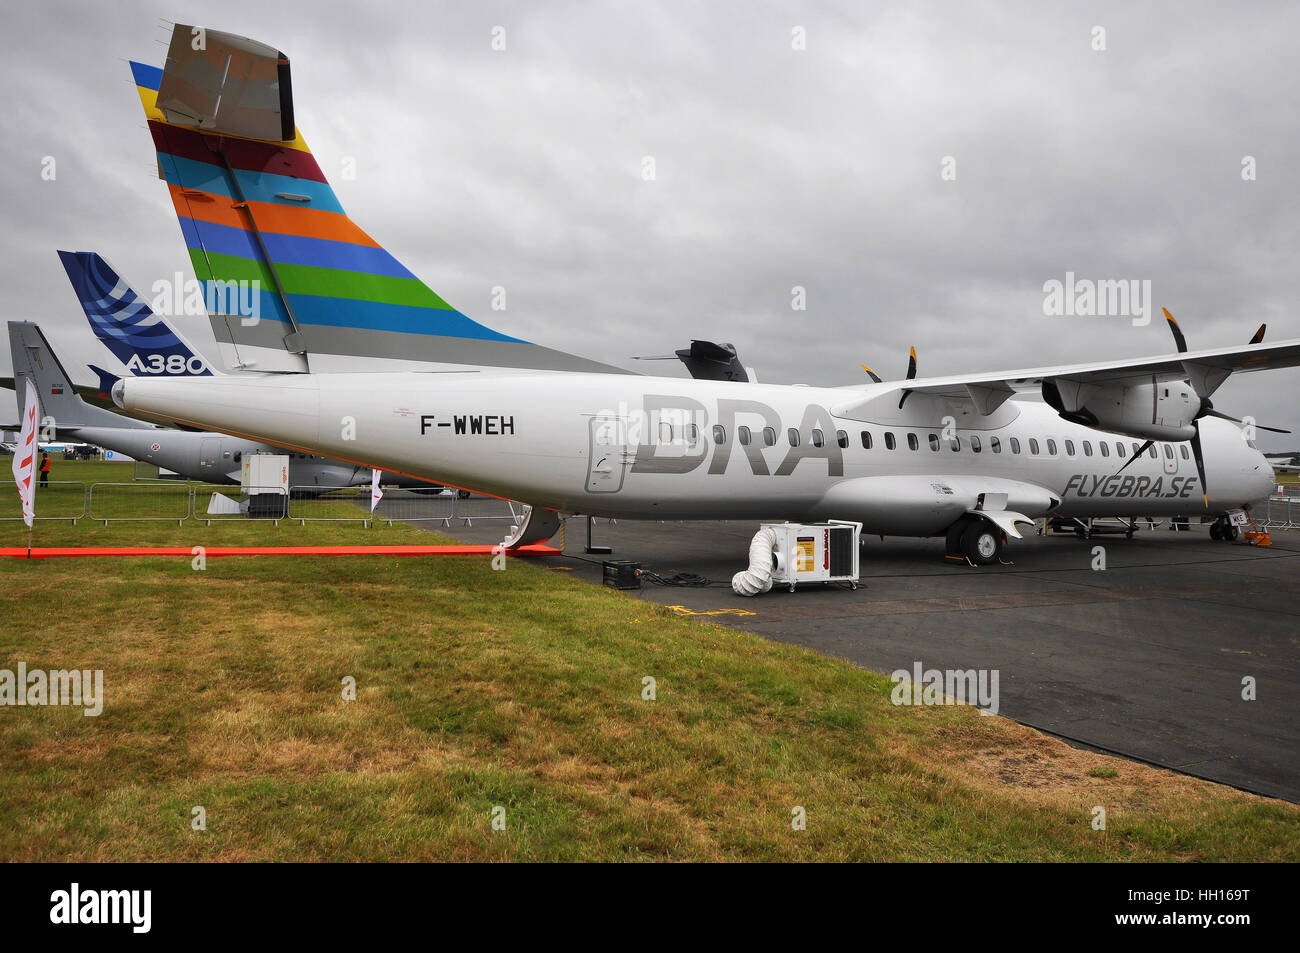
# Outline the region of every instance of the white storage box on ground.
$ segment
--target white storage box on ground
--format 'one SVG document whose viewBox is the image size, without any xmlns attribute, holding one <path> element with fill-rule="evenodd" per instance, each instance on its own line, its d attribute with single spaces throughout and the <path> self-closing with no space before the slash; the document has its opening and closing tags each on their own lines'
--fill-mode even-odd
<svg viewBox="0 0 1300 953">
<path fill-rule="evenodd" d="M 289 473 L 289 456 L 280 454 L 245 453 L 241 462 L 241 488 L 247 499 L 247 516 L 279 519 L 287 517 L 288 511 L 290 478 Z"/>
<path fill-rule="evenodd" d="M 861 523 L 833 520 L 825 523 L 807 524 L 781 523 L 763 524 L 751 543 L 749 568 L 733 577 L 732 586 L 738 594 L 752 596 L 767 591 L 774 585 L 785 585 L 792 591 L 800 583 L 818 583 L 845 582 L 855 589 L 858 584 Z"/>
</svg>

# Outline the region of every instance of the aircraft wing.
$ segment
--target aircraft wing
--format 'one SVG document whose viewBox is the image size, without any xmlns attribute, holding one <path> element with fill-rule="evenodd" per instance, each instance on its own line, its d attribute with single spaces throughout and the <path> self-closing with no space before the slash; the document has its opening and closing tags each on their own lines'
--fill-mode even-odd
<svg viewBox="0 0 1300 953">
<path fill-rule="evenodd" d="M 1158 382 L 1207 379 L 1215 386 L 1232 373 L 1300 366 L 1300 339 L 1283 342 L 1191 351 L 1152 357 L 1089 364 L 1063 365 L 980 374 L 916 379 L 896 382 L 899 390 L 956 398 L 971 398 L 983 413 L 989 413 L 1015 392 L 1037 388 L 1046 380 L 1067 381 L 1082 384 L 1121 386 Z M 838 415 L 849 416 L 858 405 L 869 403 L 870 397 L 859 401 L 848 402 L 835 410 Z"/>
</svg>

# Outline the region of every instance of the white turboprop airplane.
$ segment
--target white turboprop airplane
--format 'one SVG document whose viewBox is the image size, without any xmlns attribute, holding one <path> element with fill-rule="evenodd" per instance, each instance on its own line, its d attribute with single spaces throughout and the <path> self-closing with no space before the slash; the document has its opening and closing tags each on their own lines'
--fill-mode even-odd
<svg viewBox="0 0 1300 953">
<path fill-rule="evenodd" d="M 1213 515 L 1220 519 L 1268 495 L 1273 470 L 1249 438 L 1249 427 L 1214 410 L 1209 397 L 1231 373 L 1300 365 L 1300 340 L 1264 346 L 1261 332 L 1245 347 L 1189 351 L 1171 317 L 1178 353 L 1150 358 L 938 378 L 904 380 L 834 388 L 639 376 L 504 336 L 450 308 L 348 219 L 292 122 L 288 58 L 272 47 L 208 29 L 205 51 L 192 51 L 190 26 L 176 26 L 164 71 L 131 64 L 158 155 L 199 279 L 228 287 L 248 275 L 263 275 L 269 287 L 255 288 L 256 316 L 230 309 L 210 315 L 224 354 L 246 366 L 287 371 L 254 378 L 128 379 L 114 385 L 113 400 L 126 410 L 524 501 L 532 508 L 509 545 L 549 539 L 563 514 L 652 519 L 848 519 L 879 535 L 946 536 L 949 550 L 981 564 L 994 562 L 1018 525 L 1049 514 L 1063 517 Z M 1041 393 L 1044 402 L 1011 399 L 1019 392 Z"/>
</svg>

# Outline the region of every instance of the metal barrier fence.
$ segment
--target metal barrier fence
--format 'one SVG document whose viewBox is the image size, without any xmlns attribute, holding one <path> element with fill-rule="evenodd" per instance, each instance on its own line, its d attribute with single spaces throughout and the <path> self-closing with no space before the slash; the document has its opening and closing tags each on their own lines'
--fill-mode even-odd
<svg viewBox="0 0 1300 953">
<path fill-rule="evenodd" d="M 268 520 L 278 525 L 279 520 L 289 518 L 290 503 L 289 496 L 283 487 L 254 487 L 246 491 L 235 485 L 199 484 L 190 484 L 190 518 L 203 521 L 208 527 L 214 522 L 223 522 L 257 520 Z"/>
<path fill-rule="evenodd" d="M 459 520 L 460 525 L 471 526 L 477 521 L 503 521 L 518 522 L 522 514 L 515 504 L 490 497 L 472 497 L 463 499 L 453 491 L 437 491 L 418 488 L 387 488 L 372 515 L 370 511 L 370 486 L 340 487 L 296 486 L 290 492 L 290 518 L 304 524 L 309 521 L 359 522 L 368 523 L 373 519 L 382 521 L 390 526 L 394 523 L 436 523 L 449 528 Z M 350 504 L 351 512 L 343 507 L 338 504 Z"/>
<path fill-rule="evenodd" d="M 298 521 L 302 526 L 308 521 L 343 522 L 360 522 L 367 527 L 371 520 L 369 505 L 371 490 L 368 484 L 364 486 L 294 486 L 290 488 L 289 501 L 289 519 Z"/>
<path fill-rule="evenodd" d="M 191 513 L 191 494 L 189 485 L 134 484 L 130 483 L 96 483 L 89 486 L 87 506 L 89 517 L 106 525 L 111 521 L 173 521 L 180 525 Z"/>
<path fill-rule="evenodd" d="M 418 490 L 387 490 L 383 499 L 376 508 L 376 517 L 384 520 L 390 525 L 395 522 L 409 523 L 439 521 L 447 528 L 459 521 L 459 525 L 473 526 L 475 521 L 486 522 L 498 521 L 516 523 L 521 520 L 522 510 L 513 502 L 491 497 L 474 496 L 462 499 L 458 494 L 448 492 L 442 495 L 428 495 Z"/>
<path fill-rule="evenodd" d="M 87 488 L 85 483 L 66 481 L 50 481 L 45 485 L 36 487 L 36 520 L 69 521 L 75 525 L 80 519 L 85 518 L 87 510 Z M 17 492 L 4 492 L 0 497 L 0 521 L 22 520 L 21 503 Z"/>
<path fill-rule="evenodd" d="M 1289 497 L 1283 498 L 1271 497 L 1262 506 L 1258 504 L 1252 509 L 1252 516 L 1260 527 L 1270 531 L 1300 529 L 1300 498 Z"/>
</svg>

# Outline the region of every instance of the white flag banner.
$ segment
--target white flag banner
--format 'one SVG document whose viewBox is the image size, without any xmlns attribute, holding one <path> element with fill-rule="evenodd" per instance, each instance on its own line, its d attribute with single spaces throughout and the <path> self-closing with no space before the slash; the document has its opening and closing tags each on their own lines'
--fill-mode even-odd
<svg viewBox="0 0 1300 953">
<path fill-rule="evenodd" d="M 378 469 L 372 469 L 372 489 L 370 511 L 373 514 L 377 505 L 383 497 L 383 493 L 380 484 L 380 475 L 382 471 Z"/>
<path fill-rule="evenodd" d="M 13 458 L 12 469 L 21 500 L 24 521 L 29 528 L 33 526 L 36 459 L 38 446 L 36 423 L 39 413 L 37 392 L 30 379 L 26 379 L 26 395 L 19 439 Z"/>
</svg>

